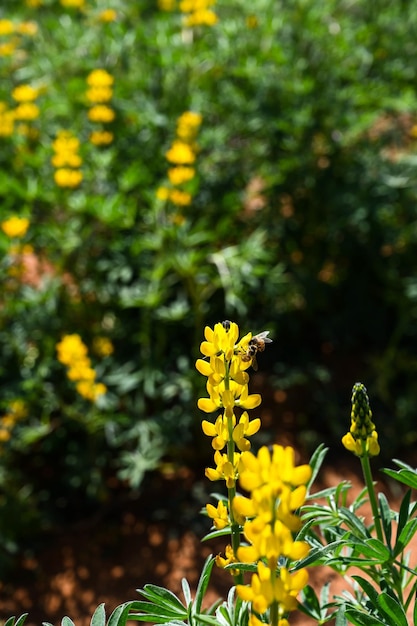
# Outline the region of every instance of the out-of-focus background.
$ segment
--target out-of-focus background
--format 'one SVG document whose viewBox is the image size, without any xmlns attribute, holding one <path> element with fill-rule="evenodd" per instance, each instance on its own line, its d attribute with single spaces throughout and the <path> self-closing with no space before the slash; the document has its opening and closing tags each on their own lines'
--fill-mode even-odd
<svg viewBox="0 0 417 626">
<path fill-rule="evenodd" d="M 124 573 L 121 536 L 141 535 L 141 545 L 155 546 L 137 561 L 152 560 L 161 544 L 164 554 L 191 529 L 202 535 L 208 526 L 197 515 L 210 490 L 202 473 L 211 460 L 211 446 L 201 431 L 196 399 L 205 393 L 203 379 L 194 368 L 205 326 L 228 318 L 237 321 L 242 333 L 269 330 L 274 341 L 259 358 L 259 371 L 251 376 L 252 389 L 263 394 L 263 429 L 254 439 L 254 446 L 275 441 L 293 444 L 306 459 L 321 440 L 331 448 L 336 469 L 340 466 L 340 437 L 348 430 L 351 386 L 358 379 L 368 387 L 381 444 L 380 466 L 394 456 L 411 456 L 416 443 L 415 408 L 417 401 L 417 133 L 416 2 L 381 0 L 203 1 L 184 0 L 2 0 L 0 13 L 0 589 L 3 616 L 34 607 L 27 590 L 37 583 L 50 593 L 45 611 L 80 610 L 74 599 L 85 593 L 88 606 L 96 604 L 88 565 L 76 559 L 92 550 L 103 571 L 95 576 L 110 597 Z M 165 560 L 160 575 L 181 569 Z M 146 582 L 139 567 L 132 589 Z M 65 558 L 73 574 L 63 575 Z M 17 569 L 19 584 L 10 583 Z"/>
</svg>

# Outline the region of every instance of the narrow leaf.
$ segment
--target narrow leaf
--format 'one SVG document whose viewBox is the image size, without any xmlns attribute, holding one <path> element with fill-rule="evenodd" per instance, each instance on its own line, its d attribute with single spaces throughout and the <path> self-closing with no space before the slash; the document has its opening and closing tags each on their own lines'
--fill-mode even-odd
<svg viewBox="0 0 417 626">
<path fill-rule="evenodd" d="M 381 520 L 384 533 L 388 547 L 391 549 L 392 525 L 392 516 L 388 501 L 384 493 L 379 493 L 378 495 L 380 515 L 381 515 Z"/>
<path fill-rule="evenodd" d="M 128 617 L 130 606 L 134 603 L 130 602 L 126 602 L 116 607 L 113 612 L 112 612 L 108 621 L 107 626 L 125 626 Z"/>
<path fill-rule="evenodd" d="M 376 608 L 377 605 L 377 599 L 379 594 L 378 592 L 369 581 L 357 575 L 353 575 L 352 577 L 359 585 L 367 595 L 369 599 Z"/>
<path fill-rule="evenodd" d="M 180 612 L 184 612 L 185 607 L 179 599 L 174 593 L 167 589 L 151 584 L 147 584 L 142 590 L 138 590 L 144 597 L 153 602 L 160 605 L 164 604 L 171 607 L 172 609 L 176 609 Z"/>
<path fill-rule="evenodd" d="M 91 619 L 90 626 L 105 626 L 106 622 L 106 616 L 105 612 L 104 603 L 102 603 L 96 608 Z"/>
<path fill-rule="evenodd" d="M 385 622 L 383 622 L 375 617 L 376 616 L 371 616 L 356 609 L 352 608 L 345 611 L 345 616 L 347 620 L 356 626 L 387 626 Z"/>
<path fill-rule="evenodd" d="M 182 584 L 182 590 L 184 595 L 186 607 L 188 608 L 192 603 L 191 590 L 188 582 L 184 577 L 181 582 Z"/>
<path fill-rule="evenodd" d="M 417 489 L 417 474 L 415 470 L 402 469 L 397 471 L 390 469 L 384 469 L 383 472 L 398 481 L 414 489 Z"/>
<path fill-rule="evenodd" d="M 409 512 L 411 496 L 411 490 L 408 490 L 404 496 L 403 500 L 402 500 L 399 512 L 397 530 L 396 541 L 397 541 L 403 529 L 409 518 Z"/>
<path fill-rule="evenodd" d="M 61 621 L 61 626 L 75 626 L 74 622 L 68 616 L 64 616 Z"/>
<path fill-rule="evenodd" d="M 24 622 L 25 622 L 26 618 L 28 615 L 28 613 L 25 613 L 20 616 L 14 624 L 14 626 L 23 626 Z"/>
<path fill-rule="evenodd" d="M 394 557 L 398 556 L 404 549 L 413 538 L 417 531 L 417 518 L 408 520 L 397 539 L 394 549 L 393 553 Z"/>
<path fill-rule="evenodd" d="M 203 567 L 198 584 L 196 592 L 195 601 L 195 609 L 198 614 L 201 611 L 202 603 L 209 583 L 211 574 L 215 560 L 211 554 L 206 560 Z"/>
<path fill-rule="evenodd" d="M 312 469 L 312 474 L 310 479 L 307 484 L 307 492 L 309 489 L 314 482 L 317 475 L 322 465 L 324 459 L 329 449 L 323 445 L 325 444 L 320 444 L 312 455 L 310 459 L 309 464 Z"/>
<path fill-rule="evenodd" d="M 391 622 L 397 626 L 408 626 L 407 618 L 403 608 L 401 604 L 393 597 L 387 593 L 383 591 L 378 597 L 378 604 L 382 612 Z"/>
<path fill-rule="evenodd" d="M 141 613 L 146 614 L 150 614 L 163 616 L 170 619 L 181 618 L 185 619 L 187 616 L 187 611 L 183 606 L 181 611 L 177 610 L 176 608 L 169 605 L 157 604 L 153 602 L 135 602 L 135 609 Z"/>
<path fill-rule="evenodd" d="M 344 519 L 349 525 L 350 529 L 353 533 L 355 531 L 359 536 L 366 539 L 371 536 L 364 523 L 353 513 L 345 507 L 340 507 L 339 511 L 341 515 Z"/>
</svg>

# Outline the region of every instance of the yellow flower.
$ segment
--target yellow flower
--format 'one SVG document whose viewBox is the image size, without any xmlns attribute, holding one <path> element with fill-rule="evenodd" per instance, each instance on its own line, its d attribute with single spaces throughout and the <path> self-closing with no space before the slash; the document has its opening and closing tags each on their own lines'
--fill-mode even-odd
<svg viewBox="0 0 417 626">
<path fill-rule="evenodd" d="M 156 196 L 159 200 L 163 201 L 167 201 L 169 199 L 170 191 L 171 191 L 169 188 L 165 187 L 159 187 L 156 192 Z"/>
<path fill-rule="evenodd" d="M 76 384 L 76 388 L 79 394 L 86 399 L 95 402 L 100 396 L 105 394 L 107 390 L 106 386 L 101 383 L 92 384 L 88 381 L 80 381 Z"/>
<path fill-rule="evenodd" d="M 212 481 L 221 480 L 225 480 L 227 488 L 234 487 L 238 473 L 238 469 L 240 458 L 240 454 L 235 452 L 233 459 L 233 464 L 228 458 L 227 454 L 221 454 L 217 449 L 214 455 L 214 460 L 216 464 L 216 468 L 206 468 L 205 474 L 208 479 Z"/>
<path fill-rule="evenodd" d="M 179 139 L 185 142 L 189 143 L 193 141 L 197 133 L 198 129 L 201 124 L 202 120 L 201 114 L 191 111 L 187 111 L 180 116 L 177 121 L 177 128 L 176 133 Z"/>
<path fill-rule="evenodd" d="M 13 33 L 15 29 L 14 25 L 12 21 L 7 19 L 0 19 L 0 36 L 9 35 Z"/>
<path fill-rule="evenodd" d="M 112 122 L 115 118 L 115 112 L 109 107 L 105 105 L 99 104 L 91 107 L 88 112 L 88 118 L 93 122 L 98 122 L 107 123 Z"/>
<path fill-rule="evenodd" d="M 114 80 L 113 76 L 103 69 L 96 69 L 91 71 L 87 78 L 87 84 L 91 87 L 112 87 Z"/>
<path fill-rule="evenodd" d="M 173 11 L 176 7 L 176 0 L 158 0 L 158 8 L 163 11 Z"/>
<path fill-rule="evenodd" d="M 78 168 L 82 165 L 82 160 L 80 156 L 70 151 L 63 151 L 56 154 L 51 158 L 51 162 L 55 168 L 62 168 L 67 166 L 74 168 Z"/>
<path fill-rule="evenodd" d="M 37 98 L 39 94 L 39 90 L 32 87 L 31 85 L 23 84 L 13 89 L 12 94 L 13 99 L 19 102 L 32 102 Z"/>
<path fill-rule="evenodd" d="M 100 12 L 99 16 L 98 17 L 101 22 L 103 22 L 107 23 L 115 21 L 117 18 L 117 12 L 113 9 L 109 8 Z"/>
<path fill-rule="evenodd" d="M 61 341 L 56 346 L 58 360 L 62 363 L 70 366 L 81 359 L 84 359 L 87 355 L 88 351 L 79 334 L 73 334 L 69 335 L 65 335 Z"/>
<path fill-rule="evenodd" d="M 38 31 L 38 27 L 36 23 L 34 22 L 20 22 L 22 23 L 18 24 L 17 29 L 16 29 L 18 33 L 23 35 L 34 36 Z"/>
<path fill-rule="evenodd" d="M 181 206 L 187 206 L 191 204 L 192 200 L 192 196 L 190 193 L 176 189 L 172 189 L 170 193 L 169 198 L 174 205 Z"/>
<path fill-rule="evenodd" d="M 93 103 L 101 103 L 108 102 L 112 98 L 113 92 L 112 88 L 107 86 L 93 86 L 87 90 L 86 95 L 87 99 Z"/>
<path fill-rule="evenodd" d="M 0 223 L 1 228 L 6 235 L 11 238 L 18 238 L 23 237 L 26 233 L 28 229 L 30 224 L 29 219 L 13 216 L 8 219 Z"/>
<path fill-rule="evenodd" d="M 89 139 L 91 143 L 97 146 L 110 144 L 113 141 L 114 137 L 113 133 L 106 131 L 93 131 L 90 135 Z"/>
<path fill-rule="evenodd" d="M 216 24 L 218 20 L 218 16 L 213 11 L 209 10 L 204 10 L 198 11 L 192 13 L 188 16 L 184 17 L 184 26 L 189 27 L 201 25 L 212 26 Z"/>
<path fill-rule="evenodd" d="M 66 168 L 60 168 L 55 171 L 54 175 L 54 179 L 57 185 L 61 187 L 74 188 L 78 186 L 82 182 L 83 176 L 81 170 L 74 170 Z"/>
<path fill-rule="evenodd" d="M 213 519 L 213 523 L 216 529 L 220 530 L 224 528 L 230 524 L 230 521 L 228 513 L 228 509 L 224 502 L 220 500 L 216 508 L 213 505 L 209 504 L 206 505 L 206 510 L 209 517 Z"/>
<path fill-rule="evenodd" d="M 110 355 L 114 352 L 114 348 L 111 340 L 106 337 L 96 337 L 93 342 L 93 348 L 96 353 L 100 356 L 105 357 Z"/>
<path fill-rule="evenodd" d="M 31 102 L 23 102 L 17 106 L 14 110 L 14 119 L 24 121 L 31 121 L 38 118 L 40 113 L 39 108 L 37 105 Z"/>
<path fill-rule="evenodd" d="M 192 149 L 188 144 L 184 142 L 179 140 L 175 140 L 172 145 L 170 149 L 166 153 L 166 159 L 170 162 L 177 164 L 193 164 L 196 158 L 195 154 Z"/>
<path fill-rule="evenodd" d="M 83 8 L 85 4 L 85 0 L 60 0 L 60 4 L 64 7 L 69 8 Z"/>
<path fill-rule="evenodd" d="M 176 186 L 187 182 L 193 179 L 195 175 L 195 169 L 190 167 L 182 166 L 178 166 L 173 168 L 168 169 L 168 176 L 171 183 Z"/>
</svg>

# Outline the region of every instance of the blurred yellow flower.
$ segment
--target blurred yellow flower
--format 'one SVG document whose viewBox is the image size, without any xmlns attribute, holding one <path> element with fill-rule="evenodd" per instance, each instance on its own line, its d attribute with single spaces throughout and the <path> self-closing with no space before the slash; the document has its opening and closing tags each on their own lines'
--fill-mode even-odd
<svg viewBox="0 0 417 626">
<path fill-rule="evenodd" d="M 103 22 L 107 22 L 108 23 L 116 20 L 117 18 L 117 12 L 113 9 L 109 8 L 102 11 L 99 15 L 99 20 Z"/>
<path fill-rule="evenodd" d="M 27 121 L 31 121 L 38 118 L 40 113 L 39 108 L 37 105 L 31 102 L 23 102 L 17 106 L 14 110 L 14 116 L 15 120 Z"/>
<path fill-rule="evenodd" d="M 13 33 L 15 29 L 12 21 L 7 19 L 0 19 L 0 36 L 9 35 Z"/>
<path fill-rule="evenodd" d="M 170 193 L 169 198 L 174 205 L 181 206 L 187 206 L 191 204 L 192 200 L 192 196 L 190 193 L 182 191 L 183 190 L 173 189 Z"/>
<path fill-rule="evenodd" d="M 115 117 L 115 112 L 109 107 L 105 105 L 95 105 L 89 109 L 88 114 L 88 118 L 93 122 L 97 122 L 108 123 L 113 121 Z"/>
<path fill-rule="evenodd" d="M 106 70 L 102 69 L 96 69 L 91 71 L 87 78 L 87 84 L 92 87 L 109 87 L 114 83 L 114 79 L 111 74 L 109 74 Z"/>
<path fill-rule="evenodd" d="M 76 170 L 65 168 L 60 168 L 55 171 L 54 175 L 54 179 L 57 185 L 61 187 L 74 188 L 78 186 L 82 182 L 83 176 L 82 172 L 80 170 Z"/>
<path fill-rule="evenodd" d="M 39 90 L 31 86 L 26 84 L 21 84 L 23 85 L 18 86 L 13 89 L 12 94 L 13 99 L 19 102 L 32 102 L 37 98 L 39 94 Z"/>
<path fill-rule="evenodd" d="M 29 219 L 16 216 L 13 216 L 8 219 L 2 222 L 1 222 L 0 226 L 3 231 L 8 237 L 12 238 L 16 237 L 18 238 L 23 237 L 26 233 L 28 229 L 30 224 Z"/>
<path fill-rule="evenodd" d="M 90 135 L 89 139 L 91 143 L 97 146 L 110 144 L 113 140 L 114 136 L 112 132 L 106 131 L 93 131 Z"/>
<path fill-rule="evenodd" d="M 171 183 L 176 186 L 187 182 L 193 179 L 195 175 L 195 169 L 190 167 L 182 166 L 171 168 L 168 171 L 168 176 Z"/>
<path fill-rule="evenodd" d="M 14 112 L 8 109 L 6 104 L 4 102 L 0 102 L 0 136 L 4 137 L 9 136 L 13 134 L 14 126 Z"/>
<path fill-rule="evenodd" d="M 171 190 L 169 188 L 165 187 L 159 187 L 156 192 L 156 196 L 159 200 L 164 201 L 168 200 L 170 193 Z"/>
<path fill-rule="evenodd" d="M 186 143 L 182 141 L 175 139 L 171 147 L 166 153 L 166 159 L 171 162 L 177 164 L 189 164 L 194 163 L 196 158 L 195 154 L 190 146 Z"/>
<path fill-rule="evenodd" d="M 69 8 L 83 8 L 85 4 L 85 0 L 60 0 L 60 4 L 64 7 Z"/>
<path fill-rule="evenodd" d="M 93 103 L 99 103 L 108 102 L 112 98 L 113 92 L 112 88 L 107 86 L 93 86 L 86 91 L 86 96 L 89 101 Z"/>
<path fill-rule="evenodd" d="M 218 19 L 217 14 L 210 10 L 202 10 L 200 11 L 196 11 L 192 13 L 184 18 L 184 25 L 188 27 L 201 25 L 212 26 L 217 23 Z"/>
<path fill-rule="evenodd" d="M 10 56 L 14 53 L 19 42 L 19 39 L 14 38 L 14 40 L 0 44 L 0 56 Z"/>
<path fill-rule="evenodd" d="M 29 22 L 31 21 L 27 22 L 22 22 L 18 24 L 16 29 L 19 34 L 31 36 L 35 35 L 38 31 L 38 25 L 34 22 Z"/>
<path fill-rule="evenodd" d="M 158 8 L 163 11 L 173 11 L 176 7 L 176 0 L 158 0 Z"/>
<path fill-rule="evenodd" d="M 37 8 L 42 5 L 42 0 L 25 0 L 25 4 L 30 8 Z"/>
<path fill-rule="evenodd" d="M 93 348 L 96 353 L 100 356 L 105 357 L 110 355 L 114 352 L 114 348 L 112 342 L 106 337 L 96 337 L 93 342 Z"/>
</svg>

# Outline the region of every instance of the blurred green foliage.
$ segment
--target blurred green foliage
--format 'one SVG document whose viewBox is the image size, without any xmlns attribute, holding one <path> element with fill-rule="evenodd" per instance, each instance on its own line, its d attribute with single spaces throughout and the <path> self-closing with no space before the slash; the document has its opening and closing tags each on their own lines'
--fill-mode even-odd
<svg viewBox="0 0 417 626">
<path fill-rule="evenodd" d="M 414 251 L 417 235 L 417 128 L 415 3 L 361 0 L 220 2 L 213 6 L 219 21 L 211 26 L 184 27 L 181 7 L 141 0 L 86 0 L 83 8 L 65 7 L 57 0 L 3 0 L 0 12 L 0 222 L 16 215 L 30 219 L 28 233 L 16 242 L 0 230 L 0 407 L 3 413 L 0 470 L 0 532 L 8 545 L 35 527 L 53 524 L 58 512 L 96 506 L 110 497 L 115 475 L 135 488 L 167 451 L 176 457 L 192 446 L 200 427 L 195 402 L 199 382 L 192 371 L 204 325 L 231 317 L 245 330 L 270 330 L 274 345 L 262 358 L 276 388 L 302 389 L 298 423 L 300 440 L 313 445 L 322 438 L 340 437 L 347 429 L 350 389 L 355 379 L 364 380 L 374 399 L 375 419 L 381 440 L 392 448 L 416 443 L 413 409 L 417 399 L 414 377 L 417 370 L 417 262 Z M 187 187 L 193 203 L 183 207 L 159 199 L 156 191 L 168 181 L 166 153 L 175 137 L 177 119 L 188 110 L 203 116 L 196 143 L 196 175 Z M 57 357 L 56 344 L 74 332 L 82 337 L 98 379 L 108 390 L 93 403 L 81 396 Z M 112 104 L 116 119 L 104 125 L 115 137 L 109 145 L 97 146 L 88 141 L 95 124 L 88 119 L 87 75 L 99 67 L 114 76 Z M 61 188 L 54 182 L 53 141 L 63 128 L 79 138 L 83 181 L 75 188 Z M 1 130 L 1 113 L 14 107 L 12 90 L 23 83 L 38 88 L 39 117 L 27 123 L 15 123 L 12 134 Z M 114 351 L 104 355 L 94 348 L 101 337 L 110 341 Z M 37 25 L 33 33 L 16 34 L 22 21 Z M 99 16 L 104 9 L 115 9 L 117 18 L 106 23 Z M 10 418 L 17 401 L 25 403 L 22 416 Z M 14 33 L 2 33 L 3 20 L 12 20 Z"/>
</svg>

